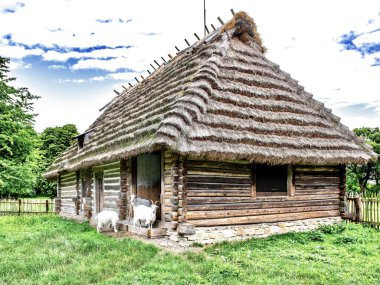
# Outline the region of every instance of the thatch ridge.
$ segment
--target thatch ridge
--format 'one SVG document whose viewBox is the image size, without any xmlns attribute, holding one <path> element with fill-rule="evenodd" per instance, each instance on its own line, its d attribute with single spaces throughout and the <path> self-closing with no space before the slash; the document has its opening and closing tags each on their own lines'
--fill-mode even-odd
<svg viewBox="0 0 380 285">
<path fill-rule="evenodd" d="M 226 32 L 232 30 L 234 30 L 233 36 L 237 36 L 241 41 L 246 42 L 251 38 L 258 44 L 261 49 L 262 54 L 267 50 L 263 45 L 261 37 L 257 30 L 256 22 L 244 11 L 240 11 L 234 15 L 232 19 L 225 24 L 221 30 L 221 32 Z"/>
<path fill-rule="evenodd" d="M 137 154 L 166 148 L 181 154 L 194 157 L 217 160 L 243 160 L 260 163 L 281 164 L 338 164 L 363 163 L 375 157 L 374 151 L 340 123 L 340 119 L 309 93 L 276 64 L 265 58 L 256 28 L 245 15 L 237 13 L 233 19 L 221 28 L 177 55 L 166 64 L 162 65 L 151 75 L 142 82 L 124 91 L 113 99 L 105 110 L 88 129 L 94 129 L 94 134 L 79 151 L 75 143 L 55 161 L 45 175 L 49 177 L 56 176 L 59 171 L 71 171 L 133 156 Z M 241 18 L 254 28 L 251 34 L 242 28 L 238 33 L 236 24 Z M 248 41 L 244 33 L 249 35 Z"/>
</svg>

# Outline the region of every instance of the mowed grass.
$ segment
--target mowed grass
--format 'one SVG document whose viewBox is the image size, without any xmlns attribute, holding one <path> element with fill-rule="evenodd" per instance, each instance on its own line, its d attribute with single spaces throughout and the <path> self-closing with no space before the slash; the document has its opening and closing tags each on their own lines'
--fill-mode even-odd
<svg viewBox="0 0 380 285">
<path fill-rule="evenodd" d="M 24 216 L 20 217 L 0 217 L 0 284 L 186 284 L 380 284 L 380 231 L 371 228 L 353 224 L 340 226 L 326 227 L 314 232 L 282 235 L 236 243 L 225 243 L 205 248 L 200 252 L 190 252 L 176 254 L 170 253 L 156 247 L 130 238 L 118 239 L 99 234 L 85 223 L 81 224 L 54 216 Z"/>
</svg>

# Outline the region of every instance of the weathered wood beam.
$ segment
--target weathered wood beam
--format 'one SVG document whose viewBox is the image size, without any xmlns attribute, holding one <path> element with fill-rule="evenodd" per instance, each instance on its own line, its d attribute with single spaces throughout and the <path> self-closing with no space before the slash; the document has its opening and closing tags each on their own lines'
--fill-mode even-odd
<svg viewBox="0 0 380 285">
<path fill-rule="evenodd" d="M 335 217 L 339 216 L 339 210 L 331 210 L 329 211 L 322 211 L 306 213 L 289 213 L 270 215 L 249 216 L 241 217 L 235 217 L 214 219 L 200 220 L 192 220 L 191 223 L 196 226 L 217 226 L 228 225 L 247 224 L 269 222 L 277 222 L 308 219 L 314 218 L 331 217 Z"/>
</svg>

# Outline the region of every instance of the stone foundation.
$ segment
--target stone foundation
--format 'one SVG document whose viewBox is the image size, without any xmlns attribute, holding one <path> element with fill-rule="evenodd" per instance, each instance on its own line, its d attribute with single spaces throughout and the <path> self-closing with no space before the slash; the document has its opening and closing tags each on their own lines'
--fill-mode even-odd
<svg viewBox="0 0 380 285">
<path fill-rule="evenodd" d="M 322 226 L 336 224 L 342 221 L 341 217 L 331 217 L 327 218 L 319 218 L 303 220 L 271 223 L 264 223 L 248 225 L 225 226 L 215 227 L 197 227 L 194 235 L 181 235 L 174 231 L 168 231 L 169 239 L 177 242 L 183 245 L 190 245 L 195 242 L 203 244 L 210 244 L 225 241 L 239 241 L 251 238 L 263 238 L 271 235 L 292 232 L 301 232 L 314 230 Z"/>
</svg>

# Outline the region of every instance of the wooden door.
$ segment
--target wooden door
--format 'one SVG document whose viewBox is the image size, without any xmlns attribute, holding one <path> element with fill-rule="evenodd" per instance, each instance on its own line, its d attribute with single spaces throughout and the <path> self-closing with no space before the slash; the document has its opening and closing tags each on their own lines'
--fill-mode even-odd
<svg viewBox="0 0 380 285">
<path fill-rule="evenodd" d="M 138 155 L 136 161 L 136 175 L 137 197 L 145 198 L 154 202 L 160 202 L 161 187 L 161 152 L 153 152 L 155 153 L 150 153 Z M 159 207 L 157 210 L 157 220 L 161 219 L 161 207 L 159 203 Z"/>
<path fill-rule="evenodd" d="M 96 212 L 98 213 L 102 211 L 104 206 L 104 194 L 103 179 L 103 175 L 101 174 L 96 174 L 95 178 L 96 188 Z"/>
</svg>

